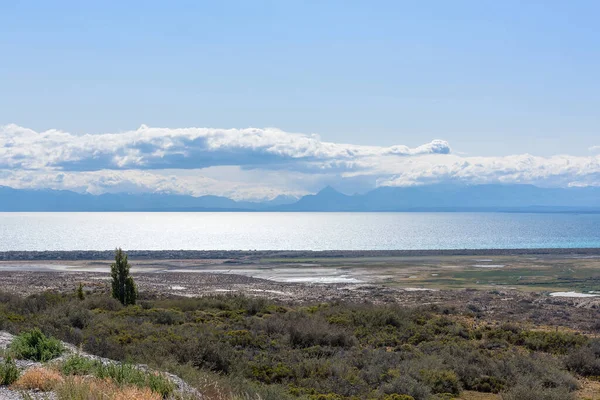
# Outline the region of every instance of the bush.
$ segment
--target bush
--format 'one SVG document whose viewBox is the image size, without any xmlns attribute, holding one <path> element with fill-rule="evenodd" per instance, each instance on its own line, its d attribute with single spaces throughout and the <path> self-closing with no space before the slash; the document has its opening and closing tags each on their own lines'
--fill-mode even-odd
<svg viewBox="0 0 600 400">
<path fill-rule="evenodd" d="M 89 358 L 76 355 L 73 355 L 69 357 L 59 365 L 61 372 L 65 375 L 90 375 L 97 369 L 100 362 Z"/>
<path fill-rule="evenodd" d="M 163 325 L 174 325 L 179 324 L 183 322 L 183 313 L 172 310 L 156 309 L 153 314 L 149 314 L 155 323 Z"/>
<path fill-rule="evenodd" d="M 343 329 L 335 325 L 330 324 L 326 321 L 314 318 L 312 319 L 301 319 L 294 322 L 289 328 L 290 343 L 293 347 L 304 348 L 317 345 L 349 348 L 356 344 L 356 339 L 350 334 Z"/>
<path fill-rule="evenodd" d="M 539 399 L 548 400 L 575 400 L 575 395 L 564 388 L 548 388 L 541 385 L 518 384 L 513 387 L 501 395 L 502 400 L 541 400 Z"/>
<path fill-rule="evenodd" d="M 411 396 L 409 395 L 393 394 L 391 395 L 385 395 L 383 398 L 383 400 L 416 400 Z"/>
<path fill-rule="evenodd" d="M 175 391 L 175 385 L 166 377 L 163 374 L 142 370 L 130 364 L 120 364 L 112 363 L 106 364 L 98 363 L 97 368 L 93 371 L 93 375 L 101 379 L 108 378 L 120 386 L 136 386 L 139 388 L 147 388 L 154 392 L 159 394 L 164 398 L 169 396 Z"/>
<path fill-rule="evenodd" d="M 25 359 L 42 362 L 48 361 L 61 355 L 64 350 L 62 343 L 58 340 L 52 337 L 47 337 L 37 328 L 34 329 L 16 336 L 10 346 L 10 352 L 17 358 Z"/>
<path fill-rule="evenodd" d="M 448 393 L 456 395 L 460 393 L 460 384 L 457 375 L 453 371 L 447 370 L 423 370 L 419 373 L 423 379 L 432 389 L 433 393 L 441 394 Z"/>
<path fill-rule="evenodd" d="M 333 393 L 328 393 L 330 394 L 323 394 L 311 395 L 307 398 L 310 400 L 343 400 L 343 397 L 337 394 Z"/>
<path fill-rule="evenodd" d="M 479 392 L 490 393 L 497 393 L 503 390 L 506 385 L 506 381 L 504 379 L 491 376 L 482 376 L 475 379 L 471 389 Z"/>
<path fill-rule="evenodd" d="M 115 311 L 119 311 L 123 308 L 122 304 L 117 300 L 110 297 L 100 295 L 90 296 L 87 296 L 85 300 L 81 302 L 86 309 L 91 310 Z"/>
<path fill-rule="evenodd" d="M 109 381 L 102 380 L 86 377 L 74 376 L 76 377 L 67 377 L 64 382 L 57 386 L 55 391 L 59 400 L 93 400 L 97 399 L 108 400 L 161 400 L 160 394 L 153 392 L 147 388 L 142 389 L 134 386 L 121 387 Z"/>
<path fill-rule="evenodd" d="M 577 373 L 583 376 L 600 376 L 600 339 L 594 339 L 585 346 L 578 349 L 570 353 L 565 360 L 565 364 L 568 369 Z"/>
<path fill-rule="evenodd" d="M 15 363 L 11 357 L 6 357 L 0 365 L 0 385 L 9 385 L 16 381 L 19 377 L 20 372 Z"/>
<path fill-rule="evenodd" d="M 217 372 L 228 373 L 233 363 L 234 353 L 230 345 L 219 342 L 208 337 L 206 337 L 199 340 L 197 346 L 195 353 L 193 356 L 193 366 L 205 368 Z"/>
<path fill-rule="evenodd" d="M 410 395 L 414 400 L 426 400 L 431 398 L 431 390 L 424 383 L 420 382 L 409 376 L 403 375 L 395 378 L 383 386 L 383 392 L 390 395 L 399 394 Z"/>
<path fill-rule="evenodd" d="M 168 397 L 174 392 L 175 386 L 167 377 L 162 374 L 143 370 L 135 366 L 128 364 L 111 363 L 105 364 L 99 361 L 80 356 L 74 355 L 62 362 L 59 367 L 63 374 L 67 375 L 86 376 L 90 375 L 102 379 L 108 378 L 120 387 L 135 386 L 142 389 L 147 388 L 163 397 Z"/>
<path fill-rule="evenodd" d="M 584 335 L 564 332 L 527 331 L 520 332 L 520 336 L 516 344 L 525 346 L 531 350 L 547 352 L 559 354 L 566 354 L 570 349 L 578 347 L 587 342 L 588 339 Z"/>
</svg>

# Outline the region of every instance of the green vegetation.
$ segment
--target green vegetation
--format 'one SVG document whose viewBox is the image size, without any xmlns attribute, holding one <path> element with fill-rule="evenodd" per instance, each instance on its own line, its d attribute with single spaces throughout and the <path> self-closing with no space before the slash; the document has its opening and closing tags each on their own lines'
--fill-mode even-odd
<svg viewBox="0 0 600 400">
<path fill-rule="evenodd" d="M 135 305 L 137 297 L 137 289 L 132 277 L 130 275 L 130 268 L 128 261 L 127 255 L 121 248 L 115 249 L 115 262 L 111 266 L 112 288 L 112 296 L 124 305 Z"/>
<path fill-rule="evenodd" d="M 572 399 L 578 386 L 576 376 L 600 376 L 600 341 L 574 332 L 534 330 L 515 324 L 493 324 L 474 319 L 471 310 L 464 313 L 432 306 L 406 309 L 396 305 L 350 304 L 337 303 L 309 304 L 279 303 L 263 299 L 238 296 L 211 296 L 200 298 L 146 298 L 126 307 L 106 294 L 90 293 L 82 301 L 75 295 L 49 292 L 24 298 L 0 293 L 0 328 L 15 332 L 38 327 L 44 332 L 82 347 L 87 352 L 125 363 L 109 365 L 79 357 L 69 357 L 58 366 L 64 376 L 109 378 L 118 384 L 147 388 L 166 397 L 174 389 L 164 376 L 148 373 L 133 367 L 128 363 L 144 363 L 153 368 L 175 373 L 203 392 L 210 399 L 259 398 L 265 399 L 338 400 L 362 399 L 385 400 L 408 400 L 451 399 L 466 390 L 501 394 L 503 399 L 528 399 L 534 392 L 546 399 Z"/>
<path fill-rule="evenodd" d="M 169 396 L 174 392 L 175 386 L 168 378 L 161 374 L 145 371 L 127 363 L 103 363 L 99 361 L 75 355 L 72 355 L 59 365 L 60 370 L 64 376 L 74 375 L 83 376 L 93 376 L 102 379 L 109 379 L 119 386 L 123 387 L 132 385 L 141 388 L 147 388 L 154 392 L 159 394 L 164 398 Z"/>
<path fill-rule="evenodd" d="M 118 383 L 109 377 L 105 378 L 100 378 L 93 376 L 78 376 L 74 375 L 64 376 L 54 368 L 36 366 L 28 369 L 11 385 L 12 390 L 20 390 L 24 399 L 50 398 L 50 396 L 31 395 L 26 391 L 43 392 L 53 392 L 58 400 L 156 400 L 176 398 L 169 393 L 163 395 L 152 390 L 148 387 L 140 387 L 134 384 Z"/>
<path fill-rule="evenodd" d="M 0 364 L 0 385 L 9 385 L 13 383 L 18 379 L 20 374 L 18 369 L 13 359 L 9 356 L 4 359 Z"/>
<path fill-rule="evenodd" d="M 14 338 L 14 339 L 10 346 L 10 352 L 15 358 L 44 362 L 48 361 L 61 355 L 64 350 L 63 346 L 60 341 L 52 337 L 47 337 L 37 328 L 32 329 L 32 330 L 24 332 Z"/>
<path fill-rule="evenodd" d="M 80 300 L 84 300 L 85 296 L 83 288 L 83 284 L 81 282 L 78 286 L 77 291 L 77 298 Z"/>
</svg>

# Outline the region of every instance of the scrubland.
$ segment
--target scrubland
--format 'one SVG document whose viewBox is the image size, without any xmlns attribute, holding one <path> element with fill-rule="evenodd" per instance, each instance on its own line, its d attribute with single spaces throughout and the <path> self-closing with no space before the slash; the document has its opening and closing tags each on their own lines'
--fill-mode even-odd
<svg viewBox="0 0 600 400">
<path fill-rule="evenodd" d="M 283 301 L 236 295 L 212 295 L 196 298 L 144 295 L 137 305 L 125 307 L 100 290 L 86 293 L 85 300 L 79 300 L 74 293 L 48 291 L 24 297 L 0 292 L 0 330 L 28 335 L 37 327 L 46 337 L 54 337 L 77 346 L 85 352 L 125 363 L 120 365 L 146 364 L 153 370 L 170 372 L 179 376 L 202 393 L 205 399 L 291 399 L 321 400 L 340 399 L 501 399 L 505 400 L 594 398 L 593 380 L 600 376 L 600 340 L 595 337 L 593 325 L 585 333 L 563 327 L 496 319 L 473 306 L 457 307 L 440 304 L 410 305 L 334 301 L 317 303 Z M 133 393 L 140 398 L 173 397 L 173 390 L 147 375 L 121 370 L 110 371 L 100 364 L 71 357 L 53 364 L 54 354 L 42 353 L 43 369 L 29 371 L 10 383 L 17 388 L 39 386 L 36 380 L 48 381 L 59 398 L 93 399 L 84 392 L 97 384 L 114 394 L 113 398 L 126 398 Z M 5 356 L 19 349 L 13 344 Z M 39 374 L 47 374 L 53 379 L 40 379 Z"/>
</svg>

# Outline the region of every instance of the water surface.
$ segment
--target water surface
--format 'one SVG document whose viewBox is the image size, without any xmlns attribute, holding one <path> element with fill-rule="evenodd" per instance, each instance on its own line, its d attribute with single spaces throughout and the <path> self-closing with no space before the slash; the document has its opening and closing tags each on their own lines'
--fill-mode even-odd
<svg viewBox="0 0 600 400">
<path fill-rule="evenodd" d="M 557 248 L 600 247 L 600 214 L 442 213 L 227 213 L 144 213 L 0 213 L 0 251 L 19 250 L 107 250 L 119 247 L 130 250 L 344 250 L 460 249 L 505 248 Z"/>
</svg>

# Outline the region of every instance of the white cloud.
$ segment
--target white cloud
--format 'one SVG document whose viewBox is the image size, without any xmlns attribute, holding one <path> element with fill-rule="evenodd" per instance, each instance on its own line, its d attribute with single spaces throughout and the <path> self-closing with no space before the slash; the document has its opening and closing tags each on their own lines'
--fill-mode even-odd
<svg viewBox="0 0 600 400">
<path fill-rule="evenodd" d="M 37 169 L 51 167 L 66 170 L 131 169 L 154 169 L 175 168 L 188 169 L 224 165 L 266 166 L 275 164 L 278 169 L 303 169 L 305 163 L 352 160 L 364 157 L 383 156 L 412 156 L 424 154 L 447 154 L 451 151 L 448 142 L 435 140 L 415 148 L 399 145 L 389 147 L 363 146 L 325 142 L 317 136 L 285 132 L 274 128 L 260 129 L 228 129 L 186 128 L 182 129 L 152 128 L 143 125 L 137 130 L 114 134 L 76 135 L 56 130 L 37 132 L 13 124 L 0 127 L 0 167 L 9 168 Z"/>
<path fill-rule="evenodd" d="M 372 164 L 371 168 L 354 173 L 353 175 L 367 173 L 379 176 L 377 185 L 384 186 L 402 186 L 418 184 L 448 182 L 459 182 L 479 184 L 484 183 L 524 183 L 542 186 L 561 186 L 565 187 L 577 182 L 579 186 L 586 185 L 597 185 L 600 181 L 600 157 L 584 157 L 566 156 L 540 157 L 527 154 L 501 157 L 463 157 L 452 155 L 445 157 L 425 156 L 413 159 L 395 162 L 390 160 L 378 160 Z"/>
<path fill-rule="evenodd" d="M 600 153 L 600 146 L 593 146 L 589 148 L 589 151 L 596 153 Z"/>
<path fill-rule="evenodd" d="M 194 174 L 186 175 L 180 175 L 175 172 L 161 173 L 157 171 L 123 170 L 79 171 L 32 170 L 0 170 L 0 186 L 7 186 L 19 189 L 37 189 L 41 188 L 57 190 L 69 190 L 81 193 L 88 193 L 95 194 L 124 192 L 129 193 L 158 193 L 181 194 L 196 196 L 209 195 L 219 195 L 238 200 L 258 201 L 273 198 L 281 194 L 296 196 L 307 195 L 306 191 L 294 189 L 275 184 L 263 184 L 259 182 L 248 182 L 232 180 L 218 180 L 203 176 L 196 170 Z"/>
<path fill-rule="evenodd" d="M 498 157 L 478 157 L 451 153 L 447 141 L 436 140 L 415 148 L 400 145 L 388 147 L 350 145 L 322 141 L 318 136 L 288 133 L 275 129 L 212 129 L 204 128 L 170 129 L 142 127 L 138 130 L 121 133 L 96 135 L 75 135 L 55 130 L 37 132 L 14 125 L 0 126 L 0 184 L 18 188 L 41 188 L 64 189 L 97 194 L 108 192 L 163 192 L 196 195 L 215 194 L 233 198 L 255 200 L 274 197 L 279 194 L 300 195 L 317 191 L 328 183 L 349 193 L 366 191 L 377 186 L 400 186 L 455 182 L 468 183 L 524 183 L 542 186 L 600 186 L 600 154 L 586 157 L 565 155 L 542 157 L 527 154 Z"/>
</svg>

